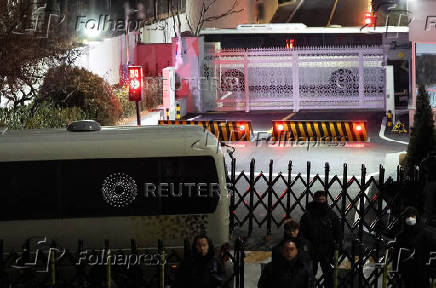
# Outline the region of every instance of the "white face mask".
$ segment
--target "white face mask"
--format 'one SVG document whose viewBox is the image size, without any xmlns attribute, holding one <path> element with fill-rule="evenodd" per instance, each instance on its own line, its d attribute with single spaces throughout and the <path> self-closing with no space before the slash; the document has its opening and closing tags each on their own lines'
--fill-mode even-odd
<svg viewBox="0 0 436 288">
<path fill-rule="evenodd" d="M 405 223 L 408 225 L 412 226 L 416 224 L 416 218 L 412 217 L 409 217 L 405 219 Z"/>
</svg>

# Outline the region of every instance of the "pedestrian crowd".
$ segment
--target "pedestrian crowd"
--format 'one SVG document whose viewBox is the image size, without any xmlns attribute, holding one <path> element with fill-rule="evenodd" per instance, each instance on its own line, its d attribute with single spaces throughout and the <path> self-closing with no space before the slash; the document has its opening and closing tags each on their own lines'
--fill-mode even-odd
<svg viewBox="0 0 436 288">
<path fill-rule="evenodd" d="M 283 239 L 272 250 L 271 262 L 263 268 L 257 284 L 258 288 L 312 288 L 316 286 L 316 276 L 320 265 L 323 277 L 323 287 L 330 288 L 334 287 L 335 250 L 342 250 L 344 235 L 339 217 L 332 211 L 327 203 L 327 192 L 318 190 L 314 195 L 312 202 L 308 203 L 306 211 L 301 217 L 300 222 L 290 217 L 284 219 L 284 230 Z M 401 230 L 396 236 L 394 243 L 394 268 L 400 275 L 401 287 L 430 287 L 427 267 L 432 243 L 432 235 L 425 226 L 417 210 L 412 207 L 408 207 L 402 212 Z M 192 255 L 183 261 L 178 271 L 176 278 L 177 288 L 214 288 L 231 287 L 224 285 L 226 279 L 222 261 L 214 256 L 213 242 L 205 235 L 195 237 L 192 246 Z"/>
</svg>

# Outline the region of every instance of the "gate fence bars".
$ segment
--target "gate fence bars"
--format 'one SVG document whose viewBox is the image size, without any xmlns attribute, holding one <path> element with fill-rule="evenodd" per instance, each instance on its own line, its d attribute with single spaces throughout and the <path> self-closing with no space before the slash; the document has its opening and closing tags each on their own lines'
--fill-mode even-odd
<svg viewBox="0 0 436 288">
<path fill-rule="evenodd" d="M 299 172 L 293 175 L 293 163 L 289 161 L 287 171 L 274 173 L 274 161 L 269 162 L 268 173 L 256 172 L 256 162 L 252 158 L 249 171 L 236 172 L 236 160 L 231 153 L 231 169 L 227 179 L 230 196 L 230 231 L 233 236 L 233 252 L 224 249 L 221 258 L 230 258 L 226 265 L 230 266 L 227 282 L 237 288 L 244 288 L 244 250 L 253 250 L 250 246 L 250 241 L 262 238 L 270 239 L 279 230 L 281 235 L 284 217 L 290 216 L 298 220 L 316 191 L 323 190 L 327 191 L 329 206 L 339 217 L 346 237 L 343 245 L 337 249 L 335 260 L 332 264 L 335 268 L 335 287 L 345 288 L 382 287 L 399 287 L 398 273 L 392 273 L 392 255 L 388 242 L 398 227 L 400 212 L 407 204 L 402 194 L 395 190 L 399 187 L 415 187 L 418 183 L 418 172 L 409 179 L 403 176 L 404 172 L 398 167 L 396 181 L 385 177 L 385 170 L 380 164 L 377 175 L 368 175 L 365 165 L 361 165 L 360 176 L 350 175 L 347 164 L 343 165 L 342 175 L 331 175 L 330 166 L 327 162 L 322 175 L 312 173 L 311 163 L 307 162 L 305 174 Z M 104 240 L 104 249 L 87 251 L 94 257 L 103 256 L 110 259 L 116 259 L 119 255 L 158 254 L 166 260 L 164 265 L 135 265 L 128 269 L 124 266 L 112 265 L 110 261 L 103 265 L 89 266 L 86 260 L 77 265 L 85 246 L 83 241 L 79 239 L 76 251 L 66 251 L 62 258 L 57 259 L 47 251 L 40 251 L 37 267 L 26 267 L 16 268 L 10 267 L 31 263 L 35 256 L 31 250 L 30 240 L 25 241 L 22 251 L 3 253 L 3 241 L 0 239 L 0 288 L 26 287 L 108 287 L 174 287 L 176 268 L 183 258 L 187 256 L 190 250 L 189 240 L 185 240 L 183 248 L 165 247 L 163 241 L 158 241 L 156 250 L 137 247 L 135 240 L 131 240 L 131 247 L 127 249 L 111 249 L 109 240 Z M 324 281 L 322 276 L 316 281 L 316 287 L 323 287 Z M 35 272 L 42 266 L 48 269 L 47 273 Z M 54 241 L 49 247 L 60 249 Z"/>
<path fill-rule="evenodd" d="M 418 183 L 418 173 L 415 172 L 411 179 L 405 176 L 404 172 L 398 165 L 396 181 L 389 177 L 385 180 L 385 169 L 380 164 L 377 175 L 369 176 L 365 165 L 361 166 L 360 176 L 349 175 L 347 163 L 343 165 L 342 176 L 330 175 L 330 164 L 325 162 L 324 175 L 311 174 L 311 162 L 307 162 L 306 174 L 298 173 L 293 175 L 293 163 L 289 160 L 287 172 L 274 173 L 273 160 L 269 162 L 268 173 L 256 172 L 255 158 L 251 160 L 249 171 L 236 172 L 236 160 L 230 152 L 231 160 L 231 170 L 228 178 L 230 198 L 230 234 L 242 234 L 249 243 L 250 238 L 255 238 L 257 243 L 262 242 L 262 238 L 271 239 L 272 232 L 282 227 L 285 217 L 291 216 L 297 221 L 304 212 L 307 205 L 313 198 L 313 194 L 320 189 L 326 191 L 330 208 L 339 216 L 345 236 L 344 247 L 338 247 L 338 255 L 335 273 L 336 287 L 399 287 L 399 274 L 391 272 L 393 255 L 390 241 L 399 227 L 399 216 L 402 209 L 409 205 L 399 191 L 393 191 L 389 187 L 394 184 L 410 187 Z M 317 287 L 323 287 L 324 280 L 322 276 L 317 282 Z M 247 243 L 247 250 L 256 250 Z"/>
</svg>

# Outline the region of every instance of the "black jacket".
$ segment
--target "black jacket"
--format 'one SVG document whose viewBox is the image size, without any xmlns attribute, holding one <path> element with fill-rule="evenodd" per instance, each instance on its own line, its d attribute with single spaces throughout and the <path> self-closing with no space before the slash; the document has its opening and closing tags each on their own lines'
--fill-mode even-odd
<svg viewBox="0 0 436 288">
<path fill-rule="evenodd" d="M 292 262 L 286 261 L 280 254 L 280 257 L 275 259 L 266 265 L 261 274 L 258 284 L 258 288 L 310 288 L 314 287 L 314 279 L 311 267 L 311 265 L 303 255 L 299 253 Z"/>
<path fill-rule="evenodd" d="M 432 235 L 428 229 L 419 222 L 413 226 L 404 225 L 403 228 L 396 238 L 394 254 L 394 269 L 400 272 L 402 278 L 407 287 L 429 287 L 428 282 L 428 266 L 426 265 L 429 259 L 431 248 L 432 250 Z"/>
<path fill-rule="evenodd" d="M 319 209 L 316 202 L 310 202 L 307 206 L 307 210 L 301 218 L 300 225 L 300 234 L 311 243 L 312 253 L 323 253 L 328 252 L 333 253 L 336 244 L 341 245 L 343 238 L 343 233 L 338 216 L 325 204 L 327 208 L 323 209 Z"/>
<path fill-rule="evenodd" d="M 198 253 L 193 244 L 192 250 L 192 256 L 189 257 L 182 262 L 176 274 L 176 288 L 217 288 L 222 287 L 223 283 L 224 272 L 220 261 L 214 257 L 214 247 L 210 244 L 208 253 L 205 257 Z"/>
</svg>

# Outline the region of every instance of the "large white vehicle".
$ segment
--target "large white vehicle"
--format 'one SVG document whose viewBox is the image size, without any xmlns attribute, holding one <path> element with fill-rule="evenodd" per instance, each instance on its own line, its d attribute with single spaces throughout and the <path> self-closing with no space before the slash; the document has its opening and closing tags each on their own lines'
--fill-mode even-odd
<svg viewBox="0 0 436 288">
<path fill-rule="evenodd" d="M 47 241 L 55 240 L 57 245 L 65 248 L 75 249 L 79 240 L 83 240 L 86 248 L 102 248 L 105 239 L 109 240 L 112 248 L 130 248 L 130 240 L 134 239 L 139 247 L 154 247 L 160 238 L 166 245 L 183 246 L 183 240 L 205 232 L 218 246 L 229 240 L 229 200 L 226 188 L 225 162 L 219 143 L 213 134 L 197 126 L 104 127 L 100 128 L 98 122 L 80 121 L 65 129 L 52 129 L 7 131 L 0 136 L 0 239 L 4 240 L 5 251 L 19 250 L 26 239 L 42 238 L 47 237 Z"/>
</svg>

